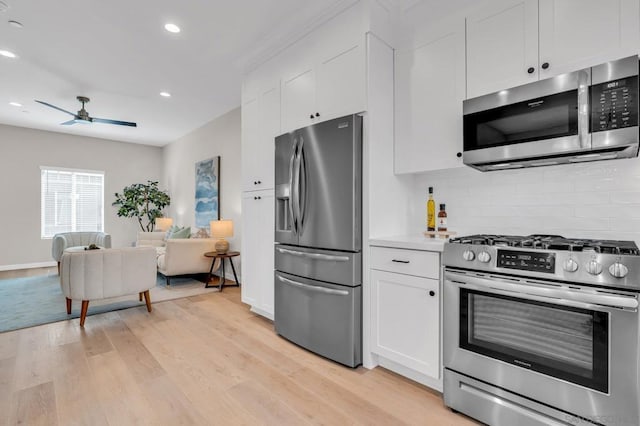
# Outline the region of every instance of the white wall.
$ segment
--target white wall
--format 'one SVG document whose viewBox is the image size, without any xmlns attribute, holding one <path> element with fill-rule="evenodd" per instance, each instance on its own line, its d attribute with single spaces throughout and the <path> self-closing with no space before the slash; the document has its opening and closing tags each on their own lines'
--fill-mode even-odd
<svg viewBox="0 0 640 426">
<path fill-rule="evenodd" d="M 50 166 L 105 171 L 105 231 L 112 235 L 112 243 L 114 247 L 130 245 L 135 241 L 138 224 L 136 220 L 116 217 L 116 208 L 111 206 L 115 192 L 119 192 L 127 185 L 160 179 L 162 167 L 162 148 L 155 147 L 16 127 L 0 125 L 0 221 L 2 228 L 0 244 L 0 269 L 14 269 L 16 265 L 26 265 L 53 261 L 51 257 L 51 239 L 41 240 L 40 217 L 40 166 Z"/>
<path fill-rule="evenodd" d="M 567 165 L 482 173 L 468 167 L 416 175 L 414 179 L 411 223 L 414 233 L 425 229 L 425 204 L 428 186 L 434 186 L 436 204 L 445 203 L 448 214 L 448 228 L 462 235 L 477 233 L 493 233 L 523 235 L 535 233 L 558 234 L 567 237 L 634 240 L 640 245 L 640 158 Z"/>
<path fill-rule="evenodd" d="M 240 251 L 241 231 L 241 175 L 240 142 L 241 137 L 240 108 L 237 108 L 215 119 L 180 139 L 164 147 L 164 177 L 163 182 L 171 197 L 171 203 L 168 214 L 178 226 L 192 226 L 192 232 L 198 231 L 195 225 L 195 163 L 216 156 L 220 156 L 220 215 L 222 219 L 231 219 L 234 223 L 234 236 L 228 239 L 231 249 Z M 237 270 L 239 273 L 239 262 L 235 261 Z"/>
</svg>

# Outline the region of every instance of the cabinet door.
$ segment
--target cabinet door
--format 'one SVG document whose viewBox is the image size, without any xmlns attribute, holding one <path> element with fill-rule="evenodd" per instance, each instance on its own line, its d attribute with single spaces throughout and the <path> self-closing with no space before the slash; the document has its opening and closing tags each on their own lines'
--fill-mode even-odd
<svg viewBox="0 0 640 426">
<path fill-rule="evenodd" d="M 243 186 L 243 190 L 255 190 L 257 179 L 255 172 L 260 166 L 261 158 L 255 154 L 256 147 L 260 146 L 260 133 L 259 106 L 258 97 L 246 100 L 242 105 L 241 110 L 241 159 Z"/>
<path fill-rule="evenodd" d="M 416 47 L 396 51 L 395 70 L 395 126 L 394 173 L 411 173 L 458 167 L 463 166 L 462 158 L 457 155 L 462 152 L 463 144 L 462 104 L 465 94 L 465 67 L 464 20 L 459 20 L 456 26 L 451 26 L 444 31 L 435 33 L 427 40 Z"/>
<path fill-rule="evenodd" d="M 303 127 L 313 123 L 311 115 L 316 113 L 315 86 L 316 84 L 315 69 L 311 66 L 289 77 L 285 77 L 282 82 L 282 129 L 283 133 Z"/>
<path fill-rule="evenodd" d="M 280 131 L 280 81 L 276 81 L 260 90 L 256 98 L 247 100 L 242 106 L 242 147 L 241 151 L 243 183 L 243 190 L 250 191 L 274 188 L 274 155 L 275 151 L 274 140 Z"/>
<path fill-rule="evenodd" d="M 467 17 L 467 97 L 471 98 L 538 80 L 538 0 L 521 0 L 500 3 Z"/>
<path fill-rule="evenodd" d="M 375 270 L 371 270 L 372 296 L 372 351 L 402 365 L 439 380 L 440 369 L 439 300 L 439 281 L 437 280 Z"/>
<path fill-rule="evenodd" d="M 254 184 L 255 189 L 269 189 L 274 188 L 275 139 L 280 133 L 280 83 L 277 81 L 261 93 L 258 100 L 259 120 L 259 130 L 258 145 L 249 155 L 256 157 L 258 163 L 255 172 L 257 184 Z"/>
<path fill-rule="evenodd" d="M 242 284 L 241 289 L 242 301 L 257 309 L 257 312 L 273 319 L 274 307 L 274 194 L 273 190 L 262 191 L 244 192 L 242 198 Z"/>
<path fill-rule="evenodd" d="M 540 0 L 539 11 L 541 79 L 587 67 L 611 60 L 637 54 L 640 22 L 639 17 L 639 2 L 635 0 Z M 545 69 L 541 68 L 545 63 L 549 66 Z"/>
<path fill-rule="evenodd" d="M 341 49 L 320 61 L 317 66 L 317 82 L 316 86 L 317 102 L 316 112 L 320 114 L 315 121 L 322 121 L 360 112 L 365 109 L 365 91 L 366 87 L 364 50 L 361 42 Z"/>
</svg>

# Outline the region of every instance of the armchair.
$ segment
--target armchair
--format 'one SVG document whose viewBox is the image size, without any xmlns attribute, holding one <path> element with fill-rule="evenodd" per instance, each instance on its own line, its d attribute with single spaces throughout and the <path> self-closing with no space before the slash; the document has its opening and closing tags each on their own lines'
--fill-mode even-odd
<svg viewBox="0 0 640 426">
<path fill-rule="evenodd" d="M 58 274 L 60 274 L 60 264 L 63 253 L 65 249 L 72 247 L 87 246 L 91 244 L 94 244 L 103 248 L 111 248 L 111 235 L 103 232 L 69 232 L 55 234 L 52 240 L 52 257 L 57 262 L 58 270 Z"/>
<path fill-rule="evenodd" d="M 156 251 L 152 248 L 143 247 L 139 248 L 124 248 L 81 251 L 67 251 L 62 254 L 61 265 L 60 283 L 62 291 L 66 298 L 67 313 L 70 314 L 72 300 L 82 300 L 80 326 L 84 326 L 85 319 L 90 301 L 134 294 L 144 295 L 148 312 L 152 311 L 149 290 L 156 285 Z"/>
</svg>

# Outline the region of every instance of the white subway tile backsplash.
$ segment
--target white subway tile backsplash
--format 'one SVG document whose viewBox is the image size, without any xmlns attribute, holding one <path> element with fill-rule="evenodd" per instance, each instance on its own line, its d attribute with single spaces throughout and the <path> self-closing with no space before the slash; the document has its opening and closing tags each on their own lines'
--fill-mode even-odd
<svg viewBox="0 0 640 426">
<path fill-rule="evenodd" d="M 611 202 L 614 204 L 635 204 L 640 203 L 640 188 L 636 191 L 614 192 L 611 195 Z"/>
<path fill-rule="evenodd" d="M 560 234 L 568 237 L 614 239 L 632 239 L 640 244 L 640 158 L 625 160 L 615 160 L 517 170 L 512 170 L 484 173 L 468 168 L 461 168 L 421 174 L 414 177 L 412 193 L 420 202 L 420 209 L 414 209 L 412 217 L 416 229 L 423 229 L 424 204 L 427 186 L 434 186 L 436 203 L 447 203 L 449 229 L 461 234 L 482 233 L 521 234 L 541 233 Z"/>
</svg>

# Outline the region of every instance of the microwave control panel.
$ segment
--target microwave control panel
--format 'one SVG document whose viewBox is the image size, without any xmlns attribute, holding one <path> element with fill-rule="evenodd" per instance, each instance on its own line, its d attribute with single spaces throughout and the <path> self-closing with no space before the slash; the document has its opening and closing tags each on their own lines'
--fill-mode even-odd
<svg viewBox="0 0 640 426">
<path fill-rule="evenodd" d="M 638 126 L 638 75 L 592 85 L 591 88 L 591 131 L 592 133 L 629 127 Z"/>
<path fill-rule="evenodd" d="M 499 249 L 498 251 L 497 263 L 497 267 L 511 269 L 549 273 L 555 273 L 555 255 L 551 253 L 531 252 Z"/>
</svg>

